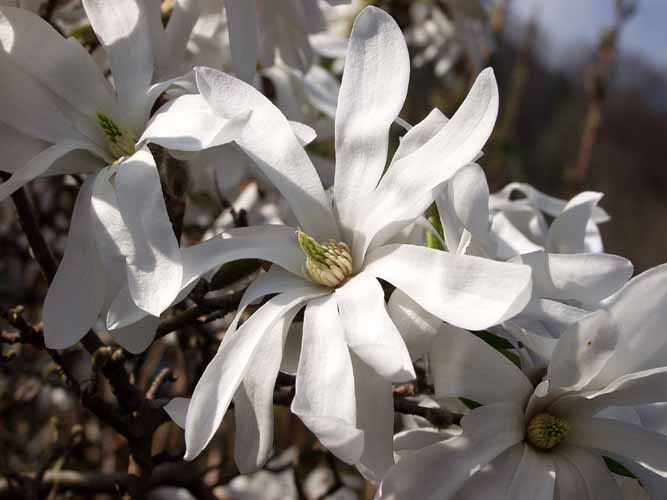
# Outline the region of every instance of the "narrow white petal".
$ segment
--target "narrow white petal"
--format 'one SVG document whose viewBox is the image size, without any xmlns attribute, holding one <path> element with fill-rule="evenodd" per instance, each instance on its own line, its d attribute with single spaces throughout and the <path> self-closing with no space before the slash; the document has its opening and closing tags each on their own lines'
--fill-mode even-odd
<svg viewBox="0 0 667 500">
<path fill-rule="evenodd" d="M 334 196 L 337 210 L 343 226 L 348 230 L 359 224 L 359 203 L 369 195 L 377 186 L 387 161 L 389 130 L 403 106 L 407 92 L 410 70 L 410 61 L 404 36 L 397 24 L 386 12 L 369 6 L 357 16 L 352 31 L 336 109 L 335 130 L 336 165 L 334 187 Z"/>
<path fill-rule="evenodd" d="M 93 232 L 91 199 L 95 180 L 95 175 L 88 177 L 82 186 L 78 195 L 70 223 L 70 229 L 65 254 L 45 299 L 43 313 L 45 345 L 50 349 L 64 349 L 73 345 L 81 339 L 95 323 L 105 301 L 106 283 L 105 270 L 99 257 Z"/>
<path fill-rule="evenodd" d="M 371 274 L 360 273 L 334 292 L 340 313 L 340 317 L 348 345 L 361 359 L 372 367 L 382 376 L 394 382 L 405 382 L 416 377 L 406 345 L 387 312 L 384 300 L 384 293 L 380 284 Z"/>
<path fill-rule="evenodd" d="M 565 461 L 573 468 L 578 477 L 578 486 L 583 488 L 583 492 L 579 491 L 580 497 L 571 497 L 561 495 L 560 500 L 569 500 L 569 498 L 587 500 L 605 499 L 614 500 L 623 500 L 612 474 L 608 469 L 601 456 L 594 452 L 571 445 L 562 444 L 555 450 L 557 466 L 560 461 Z M 558 475 L 556 484 L 565 488 L 565 482 Z M 562 471 L 559 467 L 558 474 Z"/>
<path fill-rule="evenodd" d="M 185 429 L 186 418 L 188 409 L 190 402 L 190 398 L 177 397 L 172 399 L 164 408 L 175 424 L 184 429 Z"/>
<path fill-rule="evenodd" d="M 154 316 L 158 316 L 169 307 L 180 291 L 183 273 L 180 249 L 167 213 L 158 171 L 151 153 L 146 149 L 142 149 L 123 162 L 116 172 L 115 179 L 116 192 L 122 217 L 132 237 L 131 245 L 122 250 L 128 262 L 128 280 L 131 296 L 138 306 Z"/>
<path fill-rule="evenodd" d="M 258 33 L 256 0 L 226 0 L 224 4 L 226 11 L 229 29 L 229 39 L 233 64 L 236 75 L 241 79 L 249 83 L 253 81 L 258 58 Z"/>
<path fill-rule="evenodd" d="M 365 271 L 389 282 L 403 291 L 427 311 L 456 326 L 473 330 L 482 330 L 511 318 L 522 310 L 530 299 L 531 292 L 530 267 L 464 255 L 453 255 L 447 252 L 411 245 L 386 245 L 371 252 L 365 262 Z"/>
<path fill-rule="evenodd" d="M 296 391 L 291 409 L 317 437 L 319 441 L 340 459 L 351 464 L 357 462 L 363 451 L 364 442 L 363 433 L 357 428 L 355 386 L 352 363 L 333 296 L 330 295 L 310 301 L 307 305 L 304 318 L 303 339 L 296 380 Z"/>
<path fill-rule="evenodd" d="M 152 316 L 148 316 L 132 324 L 115 330 L 111 332 L 113 340 L 119 344 L 124 349 L 133 354 L 139 354 L 146 350 L 154 340 L 160 321 L 158 317 Z"/>
<path fill-rule="evenodd" d="M 556 471 L 554 462 L 552 458 L 549 454 L 536 452 L 531 446 L 524 446 L 523 455 L 509 488 L 506 494 L 507 498 L 514 500 L 552 500 L 554 494 L 555 478 Z"/>
<path fill-rule="evenodd" d="M 193 460 L 204 449 L 217 430 L 236 391 L 248 370 L 258 346 L 267 332 L 276 321 L 294 307 L 321 294 L 319 290 L 308 288 L 300 288 L 278 295 L 262 306 L 240 329 L 224 338 L 216 354 L 205 370 L 194 391 L 187 415 L 185 430 L 186 449 L 185 460 Z"/>
<path fill-rule="evenodd" d="M 447 123 L 448 119 L 442 112 L 437 109 L 433 109 L 423 120 L 408 130 L 406 134 L 401 137 L 399 145 L 391 161 L 396 162 L 413 153 L 437 135 Z"/>
<path fill-rule="evenodd" d="M 16 169 L 10 178 L 0 185 L 0 201 L 4 200 L 17 190 L 30 181 L 46 173 L 55 162 L 73 151 L 81 150 L 85 150 L 97 153 L 101 152 L 94 144 L 86 142 L 71 140 L 65 140 L 45 149 L 35 156 L 27 163 Z"/>
<path fill-rule="evenodd" d="M 534 388 L 526 377 L 509 359 L 472 333 L 444 324 L 433 341 L 430 353 L 430 365 L 437 397 L 464 397 L 480 404 L 487 404 L 506 401 L 512 401 L 519 405 L 524 404 Z"/>
<path fill-rule="evenodd" d="M 362 250 L 368 246 L 372 237 L 385 227 L 398 221 L 412 221 L 427 208 L 432 199 L 425 197 L 434 188 L 451 177 L 461 168 L 473 161 L 480 151 L 491 133 L 498 112 L 498 91 L 496 82 L 492 69 L 486 69 L 480 74 L 465 100 L 457 112 L 435 136 L 415 152 L 395 162 L 383 177 L 373 197 L 371 211 L 362 230 L 364 243 L 360 245 Z M 391 234 L 384 234 L 384 238 L 389 238 Z"/>
<path fill-rule="evenodd" d="M 646 430 L 639 426 L 609 419 L 585 417 L 581 418 L 568 418 L 571 429 L 564 441 L 570 444 L 595 450 L 603 454 L 608 453 L 615 457 L 620 457 L 635 463 L 645 469 L 663 478 L 667 478 L 667 436 L 654 432 Z"/>
<path fill-rule="evenodd" d="M 317 240 L 339 239 L 337 225 L 334 219 L 329 198 L 323 188 L 317 172 L 284 116 L 270 101 L 254 88 L 235 78 L 210 68 L 195 68 L 198 90 L 217 114 L 228 119 L 252 109 L 252 114 L 249 121 L 237 143 L 251 158 L 284 196 L 303 230 Z"/>
<path fill-rule="evenodd" d="M 235 445 L 234 449 L 235 461 L 241 473 L 246 474 L 260 469 L 268 459 L 273 449 L 273 397 L 276 380 L 281 363 L 285 339 L 294 316 L 301 309 L 301 305 L 297 305 L 276 321 L 268 330 L 259 344 L 244 378 L 234 396 L 235 434 Z"/>
<path fill-rule="evenodd" d="M 525 447 L 523 443 L 519 443 L 508 449 L 474 474 L 452 498 L 452 500 L 486 500 L 495 499 L 510 500 L 510 497 L 505 497 L 505 493 L 509 490 L 510 484 L 521 461 Z"/>
<path fill-rule="evenodd" d="M 549 251 L 557 253 L 581 253 L 587 250 L 586 242 L 587 230 L 589 223 L 592 219 L 594 209 L 603 195 L 602 193 L 592 192 L 584 192 L 579 194 L 570 200 L 559 215 L 554 220 L 549 229 L 546 246 Z"/>
<path fill-rule="evenodd" d="M 144 3 L 136 0 L 83 0 L 83 5 L 92 27 L 107 55 L 110 63 L 115 86 L 122 109 L 128 122 L 125 126 L 135 129 L 143 127 L 149 111 L 146 97 L 153 75 L 153 61 L 150 32 L 147 17 L 148 13 Z"/>
</svg>

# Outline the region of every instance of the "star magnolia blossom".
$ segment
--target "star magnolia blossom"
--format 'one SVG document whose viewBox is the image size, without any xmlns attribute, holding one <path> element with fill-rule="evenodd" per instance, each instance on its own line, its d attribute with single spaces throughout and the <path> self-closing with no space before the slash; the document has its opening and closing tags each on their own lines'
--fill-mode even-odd
<svg viewBox="0 0 667 500">
<path fill-rule="evenodd" d="M 613 294 L 631 278 L 633 267 L 630 261 L 619 256 L 600 253 L 559 254 L 532 247 L 525 253 L 508 261 L 526 264 L 532 268 L 532 299 L 522 312 L 491 331 L 506 337 L 518 347 L 518 342 L 523 343 L 518 352 L 540 367 L 548 360 L 558 337 L 571 324 L 581 318 L 598 305 L 599 301 Z M 440 224 L 444 234 L 441 245 L 455 255 L 472 255 L 500 261 L 506 260 L 497 250 L 502 246 L 493 230 L 501 213 L 490 214 L 491 203 L 486 177 L 480 166 L 471 164 L 457 172 L 448 182 L 444 183 L 436 199 Z M 408 342 L 413 357 L 419 357 L 427 351 L 431 340 L 437 333 L 440 323 L 439 319 L 425 311 L 398 289 L 389 299 L 389 312 Z M 573 200 L 562 213 L 557 231 L 565 239 L 581 238 L 596 208 L 597 193 L 596 196 L 584 196 L 581 204 Z"/>
<path fill-rule="evenodd" d="M 253 82 L 258 61 L 263 68 L 273 66 L 277 49 L 282 61 L 289 66 L 299 70 L 304 73 L 310 68 L 314 58 L 314 53 L 308 35 L 321 32 L 327 28 L 318 0 L 282 0 L 278 2 L 271 0 L 225 0 L 224 4 L 228 20 L 229 40 L 234 68 L 238 77 L 248 82 Z M 347 4 L 350 0 L 325 0 L 331 5 Z"/>
<path fill-rule="evenodd" d="M 247 290 L 236 318 L 196 387 L 185 418 L 186 459 L 195 459 L 215 434 L 233 398 L 237 429 L 236 461 L 242 471 L 254 470 L 264 462 L 272 448 L 272 399 L 287 330 L 297 312 L 305 306 L 303 334 L 292 409 L 328 448 L 345 461 L 357 464 L 368 477 L 377 477 L 392 463 L 391 442 L 393 405 L 391 383 L 408 381 L 416 376 L 406 346 L 387 313 L 380 278 L 399 288 L 432 314 L 459 326 L 482 330 L 521 311 L 530 295 L 530 269 L 526 266 L 450 254 L 415 245 L 392 244 L 388 241 L 432 204 L 432 190 L 479 154 L 495 123 L 498 103 L 497 86 L 491 69 L 482 72 L 458 112 L 449 121 L 436 111 L 405 135 L 385 174 L 389 130 L 404 103 L 409 79 L 409 59 L 402 32 L 385 12 L 370 6 L 360 14 L 354 25 L 336 112 L 336 168 L 332 200 L 325 192 L 312 164 L 279 110 L 255 89 L 232 77 L 213 70 L 196 69 L 199 92 L 214 111 L 224 117 L 251 108 L 250 120 L 236 143 L 263 168 L 287 200 L 301 228 L 270 226 L 232 230 L 227 238 L 207 241 L 197 246 L 199 272 L 237 258 L 259 258 L 276 264 Z M 238 321 L 246 305 L 270 294 L 276 294 L 238 328 Z M 168 408 L 182 424 L 184 404 L 180 400 Z"/>
<path fill-rule="evenodd" d="M 47 295 L 44 307 L 45 339 L 47 347 L 61 349 L 74 344 L 93 326 L 100 312 L 111 305 L 117 292 L 129 284 L 130 297 L 143 310 L 157 316 L 170 305 L 179 292 L 182 279 L 182 255 L 167 215 L 158 173 L 153 157 L 144 145 L 152 136 L 147 124 L 152 106 L 165 89 L 179 80 L 151 84 L 153 73 L 153 47 L 163 42 L 166 33 L 152 21 L 160 22 L 159 6 L 134 0 L 103 1 L 85 0 L 83 4 L 92 26 L 109 59 L 114 85 L 110 85 L 84 48 L 72 39 L 64 39 L 49 25 L 35 14 L 11 7 L 0 8 L 0 64 L 3 76 L 0 85 L 0 150 L 3 156 L 2 168 L 13 174 L 0 187 L 0 199 L 4 199 L 27 182 L 39 176 L 78 173 L 88 173 L 76 202 L 65 255 Z M 235 125 L 224 122 L 209 136 L 207 146 L 230 141 Z M 134 341 L 136 330 L 146 326 L 142 323 L 129 330 L 117 332 L 117 340 L 134 352 L 142 347 Z M 189 22 L 177 22 L 170 31 L 171 38 L 185 41 L 196 16 L 191 14 Z M 183 137 L 169 145 L 181 150 L 192 148 L 192 141 Z"/>
<path fill-rule="evenodd" d="M 649 408 L 667 401 L 667 337 L 663 334 L 667 302 L 667 264 L 645 272 L 629 282 L 600 309 L 575 323 L 559 340 L 543 380 L 534 388 L 530 380 L 503 355 L 469 332 L 451 327 L 434 341 L 430 360 L 437 397 L 466 397 L 482 405 L 468 413 L 462 420 L 463 434 L 443 440 L 437 432 L 415 434 L 421 449 L 406 455 L 384 478 L 378 498 L 400 500 L 489 499 L 623 499 L 621 490 L 602 458 L 608 457 L 620 463 L 635 475 L 654 499 L 663 498 L 667 487 L 667 436 L 638 419 L 631 423 L 619 418 L 628 410 Z"/>
</svg>

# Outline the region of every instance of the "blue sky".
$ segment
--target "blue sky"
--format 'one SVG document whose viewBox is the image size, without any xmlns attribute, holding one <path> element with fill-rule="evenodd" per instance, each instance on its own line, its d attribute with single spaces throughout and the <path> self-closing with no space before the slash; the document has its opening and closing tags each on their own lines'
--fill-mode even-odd
<svg viewBox="0 0 667 500">
<path fill-rule="evenodd" d="M 554 65 L 566 63 L 568 57 L 572 57 L 572 50 L 584 45 L 593 47 L 596 43 L 602 30 L 614 22 L 613 0 L 513 0 L 511 15 L 520 21 L 527 21 L 531 16 L 536 15 L 540 26 L 542 35 L 548 42 L 549 50 L 545 55 L 548 63 Z M 639 10 L 627 24 L 621 36 L 621 51 L 639 54 L 664 70 L 667 70 L 667 0 L 639 0 Z"/>
</svg>

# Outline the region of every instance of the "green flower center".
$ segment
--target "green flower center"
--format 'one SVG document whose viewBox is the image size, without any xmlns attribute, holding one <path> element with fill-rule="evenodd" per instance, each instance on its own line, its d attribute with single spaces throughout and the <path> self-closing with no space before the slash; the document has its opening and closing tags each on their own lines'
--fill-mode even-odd
<svg viewBox="0 0 667 500">
<path fill-rule="evenodd" d="M 109 150 L 116 160 L 120 160 L 125 157 L 132 156 L 135 152 L 135 145 L 137 141 L 136 135 L 129 131 L 120 127 L 109 117 L 105 114 L 101 112 L 97 114 L 98 122 L 106 136 Z"/>
<path fill-rule="evenodd" d="M 570 431 L 570 427 L 566 420 L 546 413 L 542 413 L 533 417 L 527 425 L 527 436 L 528 442 L 537 448 L 543 450 L 549 450 L 555 447 L 562 442 Z"/>
<path fill-rule="evenodd" d="M 302 231 L 297 230 L 297 238 L 300 246 L 306 257 L 306 263 L 303 270 L 306 275 L 314 282 L 326 286 L 334 288 L 343 283 L 352 273 L 352 260 L 349 247 L 346 243 L 330 240 L 326 243 L 320 243 L 315 240 Z"/>
</svg>

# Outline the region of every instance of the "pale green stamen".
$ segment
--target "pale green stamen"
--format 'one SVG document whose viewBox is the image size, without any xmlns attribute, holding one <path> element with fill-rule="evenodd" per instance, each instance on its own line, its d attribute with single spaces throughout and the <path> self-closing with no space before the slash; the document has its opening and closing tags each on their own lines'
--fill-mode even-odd
<svg viewBox="0 0 667 500">
<path fill-rule="evenodd" d="M 566 420 L 546 413 L 542 413 L 533 417 L 528 424 L 527 429 L 527 438 L 530 444 L 541 450 L 550 450 L 562 442 L 566 437 L 570 431 L 570 427 Z"/>
<path fill-rule="evenodd" d="M 98 122 L 105 134 L 107 138 L 109 150 L 115 159 L 120 159 L 135 154 L 135 145 L 137 141 L 137 137 L 131 132 L 121 128 L 109 117 L 105 114 L 101 112 L 97 114 Z"/>
<path fill-rule="evenodd" d="M 307 259 L 303 271 L 311 280 L 319 284 L 330 287 L 337 287 L 347 279 L 352 273 L 352 260 L 349 247 L 345 243 L 331 240 L 323 244 L 318 242 L 300 230 L 297 230 L 297 237 L 299 244 Z"/>
</svg>

